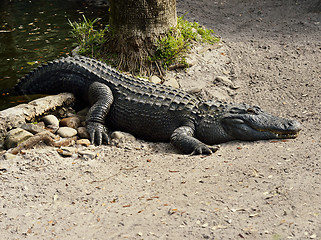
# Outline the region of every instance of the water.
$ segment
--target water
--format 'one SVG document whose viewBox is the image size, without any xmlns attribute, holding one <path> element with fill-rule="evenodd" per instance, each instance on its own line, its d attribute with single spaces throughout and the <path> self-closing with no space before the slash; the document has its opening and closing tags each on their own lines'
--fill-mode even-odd
<svg viewBox="0 0 321 240">
<path fill-rule="evenodd" d="M 0 97 L 0 110 L 16 105 L 27 100 L 25 97 L 14 97 L 6 94 L 5 90 L 12 88 L 20 78 L 29 72 L 38 65 L 58 58 L 64 56 L 70 55 L 71 50 L 75 48 L 77 42 L 71 36 L 70 32 L 71 28 L 68 24 L 68 18 L 72 21 L 81 21 L 83 15 L 89 19 L 102 18 L 98 24 L 106 24 L 108 20 L 108 7 L 97 7 L 88 5 L 86 1 L 64 0 L 0 0 L 0 93 L 2 93 Z"/>
</svg>

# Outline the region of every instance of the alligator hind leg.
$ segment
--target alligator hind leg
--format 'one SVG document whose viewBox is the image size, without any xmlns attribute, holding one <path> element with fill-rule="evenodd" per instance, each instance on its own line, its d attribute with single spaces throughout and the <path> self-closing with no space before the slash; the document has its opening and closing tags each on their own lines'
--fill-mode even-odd
<svg viewBox="0 0 321 240">
<path fill-rule="evenodd" d="M 111 89 L 107 85 L 97 82 L 93 82 L 89 87 L 88 93 L 88 97 L 91 107 L 87 115 L 86 120 L 87 130 L 90 136 L 90 139 L 92 144 L 96 143 L 97 145 L 101 145 L 104 140 L 107 144 L 109 140 L 107 133 L 107 129 L 105 126 L 105 120 L 114 99 Z"/>
<path fill-rule="evenodd" d="M 203 154 L 208 155 L 213 153 L 217 151 L 219 147 L 209 147 L 205 144 L 197 139 L 193 137 L 194 133 L 194 129 L 192 127 L 188 126 L 181 126 L 175 130 L 171 136 L 171 143 L 179 150 L 183 153 L 188 154 L 194 155 Z"/>
</svg>

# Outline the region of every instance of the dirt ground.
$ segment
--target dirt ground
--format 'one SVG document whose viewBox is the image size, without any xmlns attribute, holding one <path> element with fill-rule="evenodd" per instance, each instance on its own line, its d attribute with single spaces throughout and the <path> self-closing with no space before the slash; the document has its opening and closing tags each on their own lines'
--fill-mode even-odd
<svg viewBox="0 0 321 240">
<path fill-rule="evenodd" d="M 210 156 L 188 156 L 179 154 L 168 143 L 149 143 L 140 140 L 122 143 L 118 146 L 91 147 L 90 150 L 99 154 L 92 160 L 60 156 L 54 148 L 39 146 L 12 160 L 0 160 L 1 191 L 0 196 L 0 239 L 274 239 L 321 239 L 321 177 L 320 173 L 321 141 L 321 97 L 321 44 L 320 1 L 268 0 L 264 1 L 246 0 L 177 0 L 177 8 L 179 15 L 185 14 L 186 19 L 197 21 L 209 28 L 213 28 L 223 39 L 223 47 L 216 49 L 210 49 L 197 55 L 198 63 L 187 71 L 174 74 L 184 88 L 203 87 L 202 93 L 208 97 L 216 93 L 215 87 L 221 91 L 221 98 L 258 105 L 267 111 L 280 116 L 296 119 L 302 123 L 303 130 L 297 139 L 285 141 L 232 142 L 223 144 L 218 152 Z M 213 80 L 220 75 L 227 76 L 233 83 L 233 87 L 220 86 Z"/>
</svg>

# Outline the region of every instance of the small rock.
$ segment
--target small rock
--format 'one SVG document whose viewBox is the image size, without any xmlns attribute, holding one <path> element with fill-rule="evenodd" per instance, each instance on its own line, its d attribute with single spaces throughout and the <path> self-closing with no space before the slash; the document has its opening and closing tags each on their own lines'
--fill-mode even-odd
<svg viewBox="0 0 321 240">
<path fill-rule="evenodd" d="M 167 86 L 170 86 L 174 88 L 180 88 L 180 86 L 176 79 L 174 78 L 170 78 L 166 80 L 163 84 Z"/>
<path fill-rule="evenodd" d="M 72 128 L 66 127 L 62 127 L 60 128 L 59 128 L 57 132 L 61 137 L 65 138 L 72 137 L 77 135 L 77 130 L 76 130 Z"/>
<path fill-rule="evenodd" d="M 80 121 L 81 122 L 86 121 L 86 115 L 80 115 L 72 113 L 67 114 L 67 117 L 65 118 L 74 117 L 75 117 L 79 119 Z"/>
<path fill-rule="evenodd" d="M 89 110 L 88 106 L 87 108 L 85 108 L 81 110 L 78 112 L 77 111 L 77 115 L 84 116 L 86 116 Z"/>
<path fill-rule="evenodd" d="M 10 160 L 16 158 L 16 155 L 10 153 L 6 153 L 3 155 L 5 160 Z"/>
<path fill-rule="evenodd" d="M 217 76 L 216 78 L 215 76 L 214 83 L 218 83 L 222 85 L 226 86 L 234 90 L 239 88 L 239 86 L 235 85 L 232 80 L 229 79 L 229 77 L 223 76 Z"/>
<path fill-rule="evenodd" d="M 58 125 L 47 125 L 45 129 L 51 132 L 52 133 L 56 133 L 58 131 L 59 127 Z"/>
<path fill-rule="evenodd" d="M 78 136 L 81 138 L 89 139 L 89 137 L 90 137 L 88 132 L 86 128 L 87 127 L 78 127 L 77 130 Z"/>
<path fill-rule="evenodd" d="M 78 152 L 83 158 L 88 159 L 94 159 L 97 155 L 96 153 L 89 151 L 80 151 Z"/>
<path fill-rule="evenodd" d="M 314 239 L 318 236 L 316 234 L 312 234 L 310 237 L 310 239 Z"/>
<path fill-rule="evenodd" d="M 17 128 L 8 132 L 5 139 L 4 146 L 8 149 L 18 146 L 19 144 L 33 136 L 31 133 L 21 128 Z"/>
<path fill-rule="evenodd" d="M 46 125 L 50 125 L 59 126 L 59 121 L 57 117 L 53 115 L 46 115 L 48 116 L 44 116 L 42 119 L 42 120 Z"/>
<path fill-rule="evenodd" d="M 53 131 L 51 131 L 42 127 L 40 127 L 41 125 L 38 126 L 38 124 L 27 123 L 22 125 L 21 124 L 21 128 L 33 134 L 43 133 L 46 132 L 46 134 L 50 136 L 51 138 L 55 139 L 56 137 L 57 136 L 53 134 Z M 57 126 L 53 126 L 57 129 L 59 128 Z M 52 126 L 54 125 L 49 125 Z"/>
<path fill-rule="evenodd" d="M 134 141 L 137 139 L 134 136 L 128 133 L 119 131 L 116 131 L 112 133 L 111 136 L 112 139 L 118 139 L 118 140 L 122 139 L 128 141 Z"/>
<path fill-rule="evenodd" d="M 209 226 L 209 224 L 208 223 L 204 223 L 202 226 L 202 228 L 205 228 Z"/>
<path fill-rule="evenodd" d="M 61 155 L 65 157 L 70 157 L 74 155 L 76 152 L 77 154 L 77 150 L 76 148 L 68 147 L 62 147 L 56 151 Z"/>
<path fill-rule="evenodd" d="M 80 46 L 78 46 L 72 50 L 71 53 L 73 57 L 80 55 L 79 54 Z"/>
<path fill-rule="evenodd" d="M 36 123 L 33 125 L 36 125 L 41 128 L 45 128 L 45 123 L 42 121 Z"/>
<path fill-rule="evenodd" d="M 26 123 L 24 125 L 23 123 L 20 127 L 25 130 L 33 134 L 36 134 L 41 132 L 46 131 L 43 127 L 39 127 L 39 125 L 38 124 Z"/>
<path fill-rule="evenodd" d="M 65 147 L 71 146 L 75 144 L 75 140 L 77 139 L 77 136 L 73 136 L 75 137 L 67 138 L 62 138 L 55 141 L 57 142 L 54 142 L 58 145 L 56 146 Z"/>
<path fill-rule="evenodd" d="M 155 76 L 151 76 L 149 79 L 149 81 L 156 84 L 160 84 L 162 81 L 159 77 Z"/>
<path fill-rule="evenodd" d="M 70 117 L 74 117 L 77 115 L 73 112 L 67 112 L 66 114 L 66 118 Z"/>
<path fill-rule="evenodd" d="M 81 122 L 79 118 L 75 116 L 71 117 L 65 118 L 60 121 L 60 126 L 63 127 L 68 127 L 76 129 L 80 126 Z"/>
<path fill-rule="evenodd" d="M 201 92 L 203 90 L 200 88 L 194 88 L 188 91 L 190 94 L 196 94 Z"/>
<path fill-rule="evenodd" d="M 87 147 L 92 143 L 87 139 L 80 139 L 76 141 L 77 144 L 82 145 Z"/>
<path fill-rule="evenodd" d="M 216 76 L 214 80 L 214 82 L 220 83 L 226 86 L 229 86 L 233 84 L 231 80 L 226 76 Z"/>
</svg>

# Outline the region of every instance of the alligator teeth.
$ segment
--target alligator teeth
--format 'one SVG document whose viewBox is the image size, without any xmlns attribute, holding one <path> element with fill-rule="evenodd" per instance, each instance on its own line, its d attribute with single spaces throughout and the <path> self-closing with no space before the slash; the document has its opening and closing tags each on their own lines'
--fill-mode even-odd
<svg viewBox="0 0 321 240">
<path fill-rule="evenodd" d="M 277 133 L 275 134 L 277 138 L 296 138 L 298 135 L 298 133 L 287 133 L 281 134 Z"/>
</svg>

